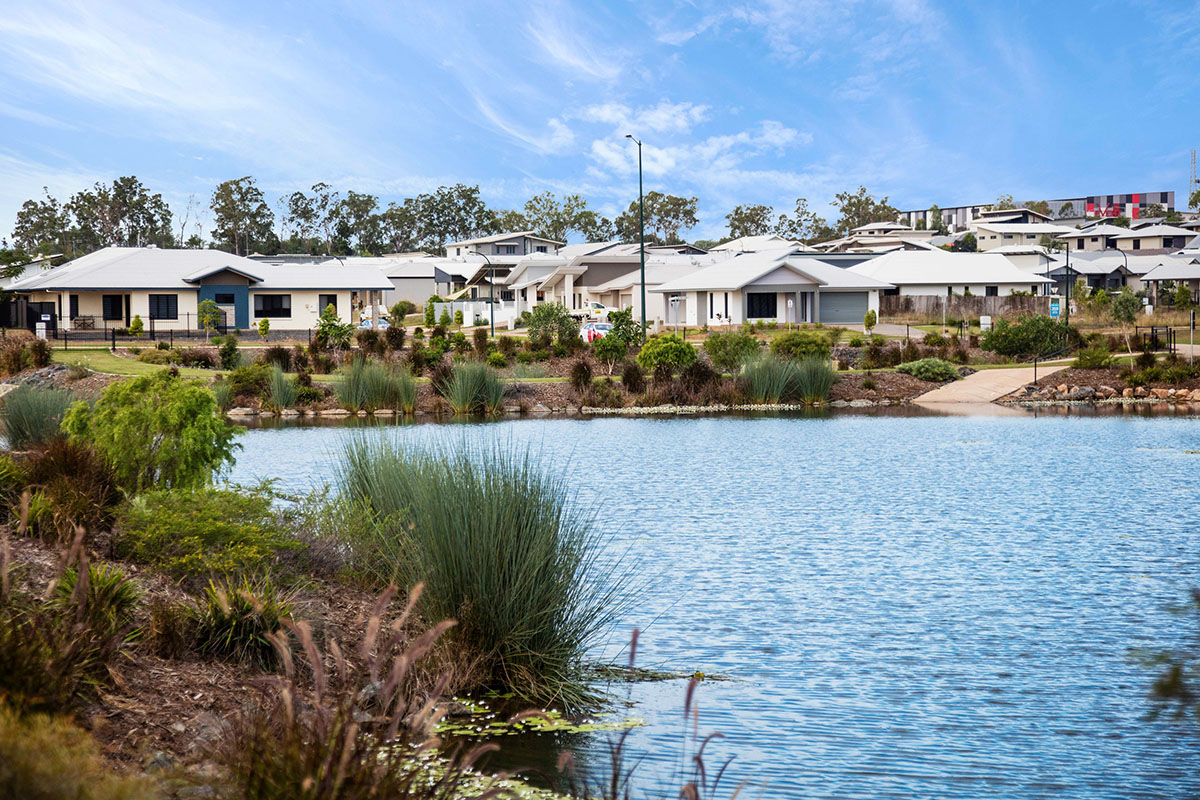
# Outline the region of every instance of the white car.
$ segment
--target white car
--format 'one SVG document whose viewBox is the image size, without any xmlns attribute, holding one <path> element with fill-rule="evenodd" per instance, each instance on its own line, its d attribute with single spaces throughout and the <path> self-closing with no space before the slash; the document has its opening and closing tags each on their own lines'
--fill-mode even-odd
<svg viewBox="0 0 1200 800">
<path fill-rule="evenodd" d="M 606 320 L 611 312 L 619 309 L 611 308 L 597 301 L 589 301 L 584 308 L 586 315 L 592 318 L 602 320 Z"/>
<path fill-rule="evenodd" d="M 589 322 L 582 326 L 580 333 L 581 338 L 589 344 L 602 337 L 612 330 L 613 325 L 606 322 Z"/>
<path fill-rule="evenodd" d="M 357 328 L 360 330 L 367 330 L 372 329 L 372 319 L 364 319 L 358 324 Z M 386 330 L 391 326 L 386 318 L 380 318 L 375 329 L 380 330 Z"/>
</svg>

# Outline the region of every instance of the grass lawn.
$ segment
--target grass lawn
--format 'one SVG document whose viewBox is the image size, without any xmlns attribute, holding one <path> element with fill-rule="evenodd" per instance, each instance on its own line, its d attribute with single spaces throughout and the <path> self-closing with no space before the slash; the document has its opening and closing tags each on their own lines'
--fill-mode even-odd
<svg viewBox="0 0 1200 800">
<path fill-rule="evenodd" d="M 68 350 L 54 349 L 53 354 L 53 362 L 68 365 L 80 363 L 96 372 L 121 375 L 137 376 L 155 373 L 165 368 L 164 366 L 145 363 L 131 358 L 126 358 L 115 355 L 106 349 L 72 349 Z M 180 376 L 191 378 L 211 378 L 219 371 L 196 368 L 179 367 Z"/>
</svg>

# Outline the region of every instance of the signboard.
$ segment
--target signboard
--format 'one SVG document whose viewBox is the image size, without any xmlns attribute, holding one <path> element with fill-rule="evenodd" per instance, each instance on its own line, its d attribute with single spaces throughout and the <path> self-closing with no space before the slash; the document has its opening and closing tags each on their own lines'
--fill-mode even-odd
<svg viewBox="0 0 1200 800">
<path fill-rule="evenodd" d="M 1057 319 L 1060 315 L 1060 302 L 1058 298 L 1051 298 L 1050 303 L 1050 317 Z"/>
<path fill-rule="evenodd" d="M 51 315 L 49 314 L 41 314 L 41 319 L 43 322 L 47 322 L 51 320 Z"/>
</svg>

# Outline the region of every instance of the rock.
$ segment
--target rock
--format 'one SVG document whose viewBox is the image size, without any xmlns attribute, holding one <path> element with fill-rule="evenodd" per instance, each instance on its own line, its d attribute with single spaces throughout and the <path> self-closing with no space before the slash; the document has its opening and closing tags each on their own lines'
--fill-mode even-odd
<svg viewBox="0 0 1200 800">
<path fill-rule="evenodd" d="M 1192 390 L 1191 397 L 1192 401 L 1200 402 L 1200 389 Z"/>
<path fill-rule="evenodd" d="M 256 409 L 248 407 L 235 407 L 226 412 L 228 416 L 242 416 L 247 417 L 259 415 L 259 411 Z"/>
<path fill-rule="evenodd" d="M 1069 388 L 1067 384 L 1060 384 L 1054 389 L 1060 393 L 1065 393 L 1069 391 Z"/>
<path fill-rule="evenodd" d="M 1106 399 L 1115 397 L 1117 393 L 1113 387 L 1105 386 L 1101 386 L 1096 393 Z"/>
<path fill-rule="evenodd" d="M 579 409 L 573 406 L 568 405 L 565 409 L 565 413 L 569 415 L 573 415 L 577 414 Z"/>
<path fill-rule="evenodd" d="M 1155 388 L 1150 390 L 1150 394 L 1157 399 L 1164 400 L 1170 396 L 1171 390 L 1163 388 Z"/>
<path fill-rule="evenodd" d="M 390 409 L 378 409 L 374 411 L 374 416 L 380 417 L 387 416 L 393 416 L 395 413 L 395 411 Z"/>
<path fill-rule="evenodd" d="M 534 405 L 530 411 L 530 413 L 537 414 L 547 414 L 551 413 L 551 409 L 540 402 Z"/>
<path fill-rule="evenodd" d="M 516 413 L 520 413 L 521 409 L 519 405 L 515 404 L 505 404 L 502 409 L 504 413 L 514 414 Z"/>
<path fill-rule="evenodd" d="M 847 401 L 841 400 L 835 400 L 830 403 L 831 406 L 839 408 L 846 407 L 850 405 Z"/>
<path fill-rule="evenodd" d="M 1091 401 L 1095 399 L 1096 392 L 1092 387 L 1072 387 L 1072 390 L 1065 395 L 1065 399 L 1071 401 Z"/>
<path fill-rule="evenodd" d="M 301 415 L 301 413 L 298 409 L 292 408 L 287 408 L 280 410 L 279 415 L 282 417 L 297 417 Z"/>
<path fill-rule="evenodd" d="M 1136 398 L 1145 398 L 1149 396 L 1149 393 L 1145 387 L 1137 387 L 1134 392 Z"/>
<path fill-rule="evenodd" d="M 186 726 L 182 723 L 177 721 L 173 723 L 169 726 L 171 730 L 177 733 L 186 733 Z"/>
<path fill-rule="evenodd" d="M 865 399 L 857 399 L 849 402 L 849 406 L 852 407 L 857 408 L 874 406 L 875 404 L 873 401 Z"/>
<path fill-rule="evenodd" d="M 157 751 L 147 759 L 145 766 L 146 770 L 163 771 L 168 770 L 173 768 L 175 764 L 175 759 L 165 752 Z M 179 725 L 179 723 L 174 724 Z"/>
<path fill-rule="evenodd" d="M 1122 390 L 1121 396 L 1124 398 L 1132 398 L 1135 396 L 1135 392 L 1133 388 L 1127 387 Z"/>
<path fill-rule="evenodd" d="M 324 409 L 318 412 L 318 415 L 324 417 L 347 417 L 352 415 L 352 412 L 343 408 L 334 408 L 332 409 Z"/>
</svg>

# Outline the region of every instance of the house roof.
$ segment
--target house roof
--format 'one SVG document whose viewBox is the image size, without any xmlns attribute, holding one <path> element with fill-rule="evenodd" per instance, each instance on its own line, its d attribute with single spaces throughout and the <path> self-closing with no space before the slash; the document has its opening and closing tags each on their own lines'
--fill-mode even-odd
<svg viewBox="0 0 1200 800">
<path fill-rule="evenodd" d="M 168 289 L 195 290 L 195 282 L 225 270 L 231 271 L 249 280 L 256 290 L 348 289 L 353 290 L 388 289 L 392 286 L 378 269 L 367 267 L 331 266 L 320 264 L 272 264 L 254 261 L 221 251 L 208 250 L 107 247 L 41 273 L 23 278 L 8 288 L 12 292 L 78 290 L 126 290 Z"/>
<path fill-rule="evenodd" d="M 892 221 L 894 222 L 874 222 L 865 224 L 851 229 L 849 233 L 856 233 L 860 234 L 878 231 L 888 233 L 899 231 L 910 231 L 914 229 L 909 225 Z"/>
<path fill-rule="evenodd" d="M 1135 230 L 1124 231 L 1122 234 L 1114 236 L 1115 239 L 1132 239 L 1150 237 L 1170 237 L 1183 236 L 1190 237 L 1194 235 L 1193 231 L 1169 225 L 1158 224 Z"/>
<path fill-rule="evenodd" d="M 1200 279 L 1200 257 L 1194 257 L 1183 259 L 1175 259 L 1161 264 L 1153 268 L 1142 277 L 1143 282 L 1170 280 L 1195 280 Z"/>
<path fill-rule="evenodd" d="M 713 246 L 709 251 L 730 252 L 756 252 L 787 247 L 799 247 L 806 250 L 813 250 L 797 241 L 773 234 L 744 236 Z"/>
<path fill-rule="evenodd" d="M 594 242 L 566 245 L 559 248 L 558 255 L 562 256 L 568 259 L 574 258 L 580 256 L 592 255 L 605 252 L 622 244 L 618 241 L 614 240 L 605 242 Z"/>
<path fill-rule="evenodd" d="M 1048 234 L 1054 236 L 1066 233 L 1073 233 L 1076 229 L 1066 226 L 1047 223 L 994 223 L 983 220 L 976 220 L 975 227 L 997 233 L 1020 234 Z"/>
<path fill-rule="evenodd" d="M 786 267 L 823 288 L 834 289 L 871 289 L 890 288 L 889 284 L 819 261 L 816 257 L 803 257 L 796 247 L 779 249 L 747 254 L 723 261 L 664 283 L 651 290 L 665 292 L 707 291 L 737 291 L 781 267 Z"/>
<path fill-rule="evenodd" d="M 533 231 L 522 231 L 520 232 L 505 233 L 486 236 L 455 242 L 448 243 L 446 247 L 455 247 L 480 244 L 493 243 L 500 243 L 518 239 L 524 237 L 559 245 L 566 244 L 562 242 L 538 235 Z"/>
<path fill-rule="evenodd" d="M 917 251 L 905 250 L 892 252 L 846 269 L 895 285 L 1009 284 L 1028 285 L 1032 283 L 1047 283 L 1052 282 L 1014 266 L 1006 256 L 989 251 L 984 253 L 949 253 L 939 250 Z"/>
<path fill-rule="evenodd" d="M 1078 229 L 1060 235 L 1055 238 L 1067 240 L 1081 238 L 1105 236 L 1105 237 L 1114 236 L 1127 233 L 1128 229 L 1106 223 L 1102 223 L 1088 228 Z"/>
<path fill-rule="evenodd" d="M 653 263 L 648 261 L 646 267 L 646 286 L 650 287 L 673 281 L 699 270 L 695 263 Z M 591 287 L 589 291 L 597 293 L 613 291 L 619 291 L 640 285 L 641 281 L 641 272 L 640 268 L 624 274 L 598 286 Z"/>
<path fill-rule="evenodd" d="M 976 216 L 976 218 L 989 217 L 1008 217 L 1019 216 L 1023 214 L 1028 214 L 1046 220 L 1052 219 L 1052 217 L 1029 208 L 1021 207 L 1023 208 L 1001 209 L 989 209 L 981 210 Z"/>
</svg>

